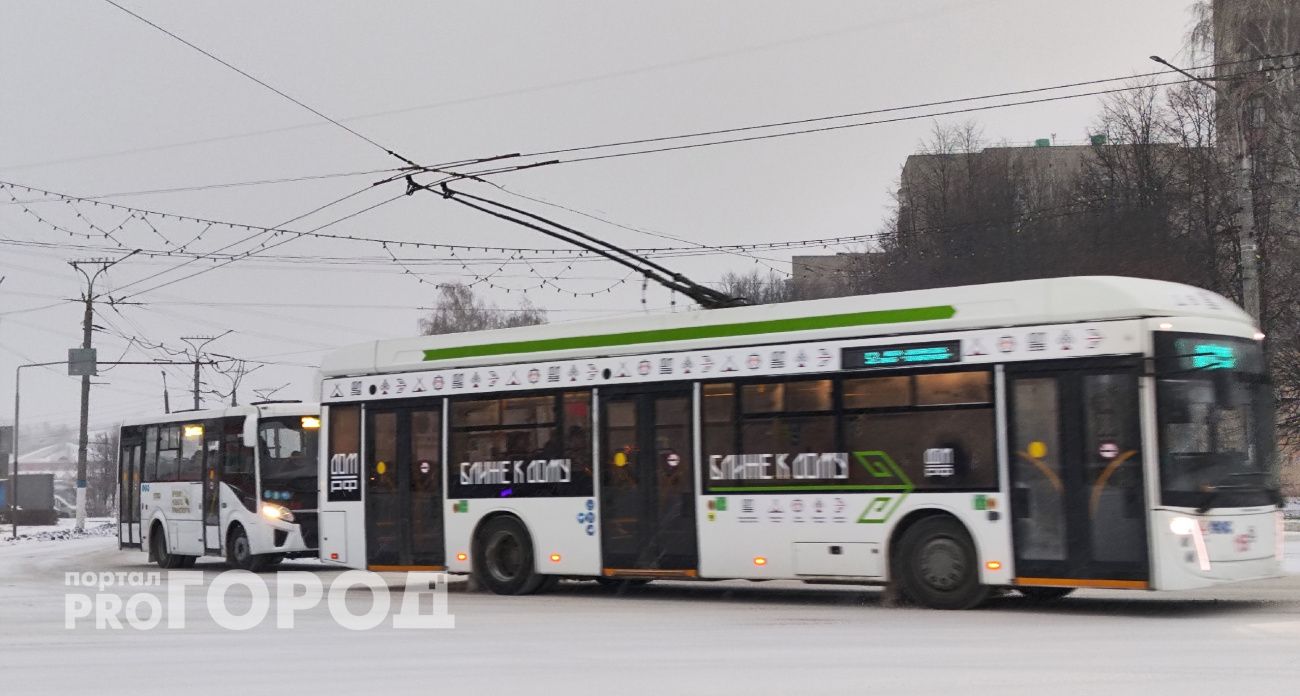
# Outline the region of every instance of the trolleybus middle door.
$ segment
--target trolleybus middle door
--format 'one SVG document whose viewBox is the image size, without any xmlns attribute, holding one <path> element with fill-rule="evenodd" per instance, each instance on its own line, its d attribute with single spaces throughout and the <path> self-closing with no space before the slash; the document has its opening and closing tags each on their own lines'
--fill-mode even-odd
<svg viewBox="0 0 1300 696">
<path fill-rule="evenodd" d="M 636 391 L 602 391 L 600 486 L 603 566 L 613 575 L 621 571 L 694 571 L 698 567 L 693 474 L 692 403 L 690 391 L 679 386 L 660 389 L 646 388 Z"/>
<path fill-rule="evenodd" d="M 365 512 L 367 563 L 372 569 L 441 569 L 445 564 L 441 451 L 441 410 L 435 406 L 368 410 Z"/>
</svg>

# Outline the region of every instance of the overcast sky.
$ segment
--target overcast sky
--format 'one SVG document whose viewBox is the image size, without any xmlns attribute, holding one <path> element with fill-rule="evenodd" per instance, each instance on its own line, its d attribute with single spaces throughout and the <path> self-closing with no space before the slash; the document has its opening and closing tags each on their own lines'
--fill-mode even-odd
<svg viewBox="0 0 1300 696">
<path fill-rule="evenodd" d="M 408 158 L 427 163 L 790 120 L 1149 72 L 1151 53 L 1178 58 L 1191 18 L 1184 0 L 941 0 L 830 2 L 175 2 L 120 0 L 121 4 Z M 83 196 L 385 169 L 402 163 L 108 4 L 95 1 L 8 0 L 0 6 L 0 180 Z M 629 282 L 597 297 L 572 297 L 616 284 L 627 272 L 604 262 L 511 264 L 451 261 L 448 250 L 393 248 L 407 265 L 397 265 L 378 244 L 301 238 L 254 257 L 189 278 L 215 262 L 136 256 L 111 269 L 99 288 L 142 304 L 103 309 L 95 339 L 102 360 L 150 360 L 160 353 L 128 348 L 122 334 L 180 347 L 179 337 L 235 331 L 210 347 L 219 353 L 288 364 L 265 367 L 245 379 L 240 400 L 252 400 L 251 388 L 292 384 L 277 397 L 314 398 L 314 366 L 330 348 L 366 340 L 411 335 L 436 283 L 493 275 L 483 292 L 506 308 L 542 276 L 564 272 L 554 286 L 526 293 L 560 322 L 643 309 L 640 282 Z M 498 177 L 510 190 L 598 215 L 621 224 L 715 245 L 867 234 L 879 231 L 902 163 L 935 122 L 921 119 L 793 137 L 551 167 Z M 125 212 L 55 200 L 14 205 L 40 197 L 0 188 L 0 370 L 0 404 L 11 404 L 16 364 L 60 359 L 80 338 L 81 306 L 72 302 L 26 312 L 79 295 L 81 282 L 67 260 L 121 254 L 120 248 L 216 250 L 251 234 L 247 230 L 155 219 L 127 221 Z M 375 182 L 375 174 L 300 182 L 110 197 L 125 206 L 272 227 Z M 334 225 L 330 233 L 395 240 L 554 248 L 552 241 L 422 192 Z M 1055 135 L 1059 144 L 1083 141 L 1099 107 L 1096 97 L 976 113 L 988 141 L 1022 143 Z M 92 397 L 92 425 L 162 411 L 159 368 L 124 366 L 102 375 Z M 23 371 L 24 422 L 77 420 L 77 383 L 59 371 Z M 558 216 L 622 245 L 645 247 L 675 242 L 567 215 L 485 187 L 467 189 Z M 718 254 L 665 261 L 703 282 L 755 267 L 752 258 Z M 403 192 L 393 182 L 286 226 L 308 230 Z M 188 369 L 172 368 L 168 377 L 174 406 L 188 407 Z M 653 287 L 644 298 L 649 309 L 668 309 L 670 295 Z M 761 254 L 774 265 L 788 271 L 789 250 Z M 501 258 L 497 253 L 460 253 L 456 259 Z"/>
</svg>

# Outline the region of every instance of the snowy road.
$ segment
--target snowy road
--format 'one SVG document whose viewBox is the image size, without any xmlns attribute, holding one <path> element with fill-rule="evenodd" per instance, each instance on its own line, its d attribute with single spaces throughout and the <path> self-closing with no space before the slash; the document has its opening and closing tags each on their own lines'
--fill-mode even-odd
<svg viewBox="0 0 1300 696">
<path fill-rule="evenodd" d="M 1300 682 L 1300 534 L 1288 541 L 1288 578 L 1206 591 L 1157 595 L 1099 591 L 1084 592 L 1052 607 L 1033 607 L 1010 596 L 974 612 L 945 612 L 881 607 L 878 590 L 779 583 L 656 583 L 619 597 L 585 583 L 564 584 L 554 594 L 513 598 L 455 591 L 448 595 L 456 629 L 350 631 L 333 623 L 325 604 L 299 614 L 295 630 L 276 630 L 274 618 L 245 633 L 220 629 L 204 610 L 203 589 L 190 591 L 186 629 L 97 630 L 85 621 L 72 631 L 64 628 L 65 593 L 64 572 L 151 570 L 139 552 L 118 552 L 111 537 L 0 544 L 0 694 L 221 694 L 240 695 L 501 693 L 572 694 L 768 694 L 821 693 L 925 694 L 1211 694 L 1292 693 Z M 368 592 L 353 592 L 348 603 L 360 614 L 370 603 Z M 210 583 L 221 565 L 200 563 Z M 248 605 L 232 594 L 232 612 Z M 338 573 L 319 571 L 326 582 Z M 314 569 L 306 563 L 286 568 Z"/>
</svg>

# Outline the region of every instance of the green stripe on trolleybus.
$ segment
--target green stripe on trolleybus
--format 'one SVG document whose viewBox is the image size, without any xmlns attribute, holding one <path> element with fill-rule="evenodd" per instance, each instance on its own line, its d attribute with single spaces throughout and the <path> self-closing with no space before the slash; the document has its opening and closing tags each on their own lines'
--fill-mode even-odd
<svg viewBox="0 0 1300 696">
<path fill-rule="evenodd" d="M 956 315 L 956 309 L 949 305 L 934 306 L 861 312 L 676 328 L 498 343 L 461 346 L 423 350 L 425 361 L 551 351 L 599 348 L 638 344 L 741 336 L 872 325 L 928 321 L 949 319 Z"/>
</svg>

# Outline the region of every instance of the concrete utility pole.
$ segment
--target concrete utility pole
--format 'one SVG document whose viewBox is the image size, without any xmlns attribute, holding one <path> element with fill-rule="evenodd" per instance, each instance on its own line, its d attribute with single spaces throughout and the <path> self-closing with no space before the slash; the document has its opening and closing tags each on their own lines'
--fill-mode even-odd
<svg viewBox="0 0 1300 696">
<path fill-rule="evenodd" d="M 202 348 L 208 344 L 232 332 L 232 329 L 215 336 L 201 336 L 181 337 L 181 341 L 185 342 L 194 353 L 193 368 L 193 383 L 192 387 L 193 399 L 193 410 L 199 410 L 201 406 L 201 382 L 200 367 L 202 359 Z"/>
<path fill-rule="evenodd" d="M 90 379 L 95 370 L 92 365 L 90 370 L 81 374 L 80 401 L 80 413 L 76 486 L 76 518 L 75 529 L 79 531 L 84 530 L 86 513 L 88 426 L 90 387 Z M 134 251 L 116 260 L 104 259 L 93 259 L 70 261 L 69 263 L 86 281 L 87 286 L 82 298 L 84 304 L 81 351 L 89 352 L 92 347 L 93 315 L 94 302 L 98 299 L 94 287 L 98 278 L 110 268 L 136 253 Z M 93 273 L 87 271 L 85 267 L 95 267 Z"/>
<path fill-rule="evenodd" d="M 164 411 L 166 414 L 170 414 L 170 404 L 169 393 L 167 385 L 167 374 L 165 369 L 161 371 L 162 378 Z"/>
<path fill-rule="evenodd" d="M 1256 322 L 1260 322 L 1260 300 L 1258 247 L 1255 235 L 1253 165 L 1248 134 L 1250 115 L 1245 107 L 1250 101 L 1243 97 L 1241 108 L 1232 113 L 1237 147 L 1237 180 L 1236 195 L 1239 207 L 1238 233 L 1239 237 L 1241 282 L 1244 308 Z M 1173 65 L 1159 56 L 1152 55 L 1150 59 L 1175 71 L 1213 90 L 1232 109 L 1233 96 L 1213 83 L 1208 79 L 1199 77 Z"/>
</svg>

